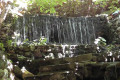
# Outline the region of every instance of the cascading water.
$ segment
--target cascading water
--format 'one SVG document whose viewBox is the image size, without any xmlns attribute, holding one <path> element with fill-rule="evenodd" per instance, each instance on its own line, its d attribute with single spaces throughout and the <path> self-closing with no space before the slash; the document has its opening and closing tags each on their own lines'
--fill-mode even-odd
<svg viewBox="0 0 120 80">
<path fill-rule="evenodd" d="M 39 39 L 44 36 L 46 39 L 47 37 L 47 43 L 65 44 L 92 44 L 94 41 L 96 37 L 95 32 L 95 28 L 96 26 L 100 26 L 101 24 L 99 20 L 99 17 L 73 17 L 75 18 L 71 17 L 68 18 L 62 17 L 51 16 L 39 15 L 32 16 L 28 15 L 24 15 L 24 16 L 20 18 L 17 20 L 15 32 L 21 36 L 17 37 L 17 41 L 21 42 L 25 40 L 26 39 L 30 39 L 28 40 L 32 41 L 36 39 L 40 40 Z"/>
</svg>

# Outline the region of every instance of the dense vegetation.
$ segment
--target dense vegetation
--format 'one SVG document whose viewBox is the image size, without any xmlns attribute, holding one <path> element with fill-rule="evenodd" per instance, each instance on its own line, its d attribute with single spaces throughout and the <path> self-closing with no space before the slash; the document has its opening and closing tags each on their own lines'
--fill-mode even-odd
<svg viewBox="0 0 120 80">
<path fill-rule="evenodd" d="M 1 9 L 0 15 L 1 13 L 0 18 L 0 24 L 3 21 L 7 13 L 10 12 L 13 14 L 13 9 L 17 8 L 15 9 L 18 11 L 17 14 L 18 15 L 22 14 L 26 12 L 32 14 L 37 14 L 35 13 L 44 14 L 51 14 L 63 16 L 71 16 L 69 17 L 74 16 L 95 16 L 97 14 L 106 13 L 110 14 L 115 11 L 119 9 L 120 5 L 119 6 L 120 1 L 118 0 L 95 0 L 97 1 L 89 0 L 15 0 L 11 1 L 9 0 L 6 2 L 4 0 L 0 1 L 0 11 Z M 29 6 L 27 8 L 22 6 L 21 8 L 21 5 L 25 5 Z M 25 3 L 23 4 L 19 4 L 19 2 Z"/>
<path fill-rule="evenodd" d="M 28 11 L 31 13 L 37 13 L 46 14 L 46 13 L 48 14 L 53 13 L 57 15 L 64 16 L 71 16 L 69 17 L 74 16 L 72 17 L 77 16 L 95 16 L 97 14 L 105 13 L 110 14 L 115 11 L 119 9 L 120 6 L 119 5 L 120 1 L 118 0 L 99 0 L 95 1 L 91 0 L 59 0 L 61 1 L 57 0 L 52 0 L 52 2 L 48 0 L 47 0 L 40 1 L 42 0 L 37 1 L 39 0 L 35 1 L 37 0 L 33 1 L 32 2 L 31 1 L 32 5 L 30 5 L 30 7 Z"/>
</svg>

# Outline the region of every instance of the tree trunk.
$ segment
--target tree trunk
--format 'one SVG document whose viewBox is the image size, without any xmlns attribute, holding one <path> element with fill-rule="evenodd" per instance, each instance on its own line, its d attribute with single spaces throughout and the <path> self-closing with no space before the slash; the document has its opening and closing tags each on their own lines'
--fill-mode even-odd
<svg viewBox="0 0 120 80">
<path fill-rule="evenodd" d="M 2 1 L 0 1 L 0 28 L 3 21 L 4 21 L 7 15 L 9 8 L 9 7 L 8 3 L 6 3 Z"/>
</svg>

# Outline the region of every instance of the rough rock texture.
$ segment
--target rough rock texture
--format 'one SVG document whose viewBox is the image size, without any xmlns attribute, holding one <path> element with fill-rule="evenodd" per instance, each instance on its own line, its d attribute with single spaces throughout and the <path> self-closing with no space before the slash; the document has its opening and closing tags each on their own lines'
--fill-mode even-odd
<svg viewBox="0 0 120 80">
<path fill-rule="evenodd" d="M 68 57 L 74 55 L 72 56 L 76 56 L 80 54 L 92 53 L 96 53 L 97 52 L 96 45 L 77 45 L 79 46 L 75 45 L 77 46 L 73 45 L 69 45 L 62 47 L 64 46 L 58 45 L 44 45 L 42 46 L 34 46 L 33 45 L 34 49 L 30 47 L 33 47 L 31 46 L 26 46 L 12 47 L 7 48 L 8 51 L 7 52 L 11 54 L 15 54 L 22 55 L 26 57 L 32 58 L 34 56 L 35 59 L 45 58 L 45 56 L 47 56 L 52 53 L 53 53 L 54 57 L 57 58 L 59 57 L 59 54 L 57 53 L 59 53 L 65 57 Z"/>
<path fill-rule="evenodd" d="M 120 80 L 120 63 L 117 61 L 120 61 L 120 55 L 119 48 L 120 50 L 120 45 L 114 45 L 114 48 L 101 47 L 100 49 L 100 53 L 97 49 L 97 46 L 93 45 L 84 45 L 72 46 L 68 45 L 68 46 L 57 45 L 53 45 L 35 46 L 25 45 L 23 46 L 17 46 L 9 47 L 5 46 L 7 57 L 11 60 L 12 60 L 14 66 L 13 67 L 12 73 L 14 73 L 16 77 L 15 76 L 15 80 Z M 106 29 L 106 27 L 104 27 L 102 32 L 98 32 L 97 35 L 97 36 L 101 36 L 107 39 L 106 34 L 110 32 L 109 39 L 111 41 L 116 41 L 116 43 L 119 43 L 119 35 L 115 33 L 119 33 L 120 31 L 118 21 L 118 23 L 113 24 L 109 27 L 114 29 L 113 31 L 111 30 L 105 31 Z M 3 59 L 2 55 L 0 55 L 0 80 L 4 79 L 9 80 L 9 76 L 8 76 L 4 74 L 10 72 L 6 69 L 8 65 L 7 66 L 5 62 Z M 11 34 L 9 31 L 10 28 L 6 25 L 5 26 L 5 27 L 0 28 L 1 32 L 0 33 L 1 38 L 0 38 L 5 44 L 7 39 L 6 36 L 10 36 Z M 24 65 L 25 69 L 26 67 L 27 73 L 26 72 L 24 77 L 23 75 L 24 75 L 21 70 L 21 69 Z M 103 18 L 100 18 L 100 21 L 104 21 Z M 31 73 L 32 75 L 28 74 Z M 7 33 L 7 34 L 4 33 L 8 32 Z M 117 40 L 115 39 L 118 38 Z M 111 54 L 112 52 L 112 56 Z"/>
<path fill-rule="evenodd" d="M 13 73 L 12 72 L 12 65 L 9 61 L 9 59 L 7 59 L 6 55 L 5 57 L 5 52 L 4 52 L 0 50 L 0 80 L 12 80 L 12 78 L 10 76 L 12 73 L 14 78 L 15 77 Z M 10 68 L 11 68 L 11 69 L 10 70 Z"/>
<path fill-rule="evenodd" d="M 23 42 L 24 40 L 29 39 L 29 41 L 37 41 L 42 37 L 47 38 L 47 43 L 52 44 L 72 44 L 93 44 L 94 41 L 96 37 L 101 36 L 103 37 L 108 35 L 105 34 L 109 31 L 105 31 L 108 30 L 107 24 L 107 20 L 105 16 L 93 17 L 87 17 L 83 16 L 79 17 L 61 17 L 57 16 L 39 15 L 40 14 L 32 15 L 26 14 L 23 16 L 18 18 L 17 22 L 16 23 L 16 28 L 15 32 L 19 33 L 21 35 L 17 37 L 16 40 L 19 41 Z"/>
<path fill-rule="evenodd" d="M 0 42 L 6 43 L 7 40 L 11 39 L 11 37 L 13 34 L 14 21 L 13 17 L 10 17 L 13 15 L 10 14 L 6 16 L 8 17 L 6 19 L 2 24 L 0 28 Z"/>
<path fill-rule="evenodd" d="M 34 49 L 31 50 L 30 46 L 25 46 L 15 47 L 8 49 L 8 58 L 12 60 L 14 65 L 18 65 L 16 66 L 14 66 L 14 72 L 17 78 L 18 78 L 21 80 L 61 80 L 119 80 L 120 76 L 119 69 L 120 71 L 120 63 L 117 61 L 120 61 L 119 54 L 120 56 L 119 50 L 120 46 L 118 45 L 117 44 L 114 48 L 110 49 L 113 50 L 113 55 L 109 55 L 109 53 L 105 53 L 107 49 L 101 49 L 101 53 L 100 51 L 99 53 L 95 45 L 80 45 L 75 47 L 71 46 L 71 47 L 66 46 L 65 51 L 63 51 L 63 47 L 62 47 L 58 45 L 46 45 L 44 46 L 35 46 Z M 56 55 L 59 53 L 64 54 L 68 54 L 63 52 L 71 50 L 75 55 L 71 57 L 67 56 L 59 58 L 55 56 L 54 59 L 50 58 L 46 58 L 44 57 L 50 54 L 48 53 L 54 53 L 52 54 Z M 24 66 L 27 70 L 27 71 L 33 74 L 32 76 L 28 76 L 22 77 L 23 73 L 21 73 L 21 68 Z M 31 55 L 28 56 L 28 53 L 29 54 Z M 30 74 L 25 74 L 28 75 Z M 27 56 L 26 54 L 27 53 Z"/>
<path fill-rule="evenodd" d="M 111 42 L 115 44 L 119 44 L 120 42 L 120 17 L 118 16 L 115 18 L 111 18 L 113 19 L 109 20 L 109 26 L 110 30 L 109 31 L 109 35 L 108 35 L 110 39 L 109 38 L 110 42 Z"/>
</svg>

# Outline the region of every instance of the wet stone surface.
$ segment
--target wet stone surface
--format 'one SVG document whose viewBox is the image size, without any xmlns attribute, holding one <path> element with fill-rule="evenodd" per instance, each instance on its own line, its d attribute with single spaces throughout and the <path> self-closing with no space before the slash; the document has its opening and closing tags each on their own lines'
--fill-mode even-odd
<svg viewBox="0 0 120 80">
<path fill-rule="evenodd" d="M 25 51 L 23 47 L 18 47 L 13 49 L 14 54 L 13 52 L 12 54 L 8 52 L 9 53 L 8 58 L 12 60 L 14 65 L 18 65 L 15 67 L 14 66 L 15 71 L 14 72 L 19 79 L 23 80 L 119 80 L 120 70 L 120 64 L 118 61 L 120 60 L 117 56 L 120 54 L 118 53 L 116 53 L 116 55 L 109 56 L 103 52 L 99 53 L 97 52 L 96 47 L 95 45 L 86 45 L 70 46 L 52 45 L 46 45 L 44 46 L 34 46 L 36 47 L 31 50 L 31 48 L 29 47 L 25 47 L 29 49 L 26 50 Z M 24 66 L 27 70 L 29 72 L 24 75 L 27 75 L 23 77 L 20 69 Z M 61 55 L 65 55 L 67 54 L 68 56 L 63 57 L 59 58 L 54 55 L 59 53 L 63 54 Z M 55 58 L 45 58 L 45 56 L 49 55 L 49 53 L 53 53 L 54 57 Z M 68 54 L 72 51 L 74 55 L 78 50 L 78 53 L 80 54 L 77 54 L 71 57 Z M 115 50 L 117 49 L 118 51 L 119 47 L 118 45 L 117 48 Z M 67 52 L 68 51 L 70 52 Z M 18 74 L 19 73 L 21 74 Z"/>
</svg>

